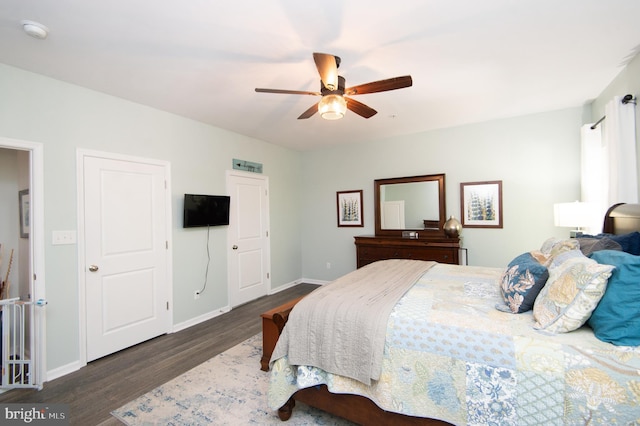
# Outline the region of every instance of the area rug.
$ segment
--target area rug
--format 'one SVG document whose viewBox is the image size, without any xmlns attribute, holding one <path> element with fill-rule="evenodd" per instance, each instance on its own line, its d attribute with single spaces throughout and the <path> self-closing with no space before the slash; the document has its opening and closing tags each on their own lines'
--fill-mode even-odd
<svg viewBox="0 0 640 426">
<path fill-rule="evenodd" d="M 262 352 L 262 336 L 259 334 L 226 351 L 116 410 L 110 413 L 126 425 L 134 426 L 151 425 L 264 425 L 352 425 L 352 423 L 328 414 L 302 403 L 297 402 L 292 417 L 286 422 L 280 421 L 276 413 L 267 406 L 267 393 L 269 374 L 259 369 Z"/>
</svg>

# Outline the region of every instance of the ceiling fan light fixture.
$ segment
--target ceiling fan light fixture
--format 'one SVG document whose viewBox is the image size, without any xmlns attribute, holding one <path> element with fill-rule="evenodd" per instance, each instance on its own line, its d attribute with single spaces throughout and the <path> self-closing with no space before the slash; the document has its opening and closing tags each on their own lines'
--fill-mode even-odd
<svg viewBox="0 0 640 426">
<path fill-rule="evenodd" d="M 335 120 L 343 118 L 346 112 L 347 107 L 345 98 L 340 95 L 331 94 L 323 96 L 318 105 L 318 110 L 322 118 L 329 120 Z"/>
</svg>

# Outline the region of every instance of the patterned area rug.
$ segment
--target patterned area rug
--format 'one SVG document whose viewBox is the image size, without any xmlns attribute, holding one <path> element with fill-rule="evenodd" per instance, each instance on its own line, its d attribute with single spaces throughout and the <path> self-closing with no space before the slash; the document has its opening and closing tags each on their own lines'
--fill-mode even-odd
<svg viewBox="0 0 640 426">
<path fill-rule="evenodd" d="M 266 394 L 268 386 L 269 374 L 259 369 L 262 352 L 262 335 L 258 334 L 238 345 L 112 412 L 113 416 L 129 426 L 154 425 L 278 425 L 282 426 L 297 425 L 353 425 L 349 422 L 298 402 L 289 421 L 281 422 L 276 413 L 268 407 Z"/>
</svg>

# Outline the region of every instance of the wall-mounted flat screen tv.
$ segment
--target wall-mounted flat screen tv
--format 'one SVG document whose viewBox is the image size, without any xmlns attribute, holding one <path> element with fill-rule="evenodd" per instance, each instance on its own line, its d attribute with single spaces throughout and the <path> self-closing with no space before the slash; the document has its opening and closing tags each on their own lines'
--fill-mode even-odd
<svg viewBox="0 0 640 426">
<path fill-rule="evenodd" d="M 230 197 L 219 195 L 206 195 L 184 194 L 184 207 L 183 228 L 214 226 L 229 225 L 229 219 Z"/>
</svg>

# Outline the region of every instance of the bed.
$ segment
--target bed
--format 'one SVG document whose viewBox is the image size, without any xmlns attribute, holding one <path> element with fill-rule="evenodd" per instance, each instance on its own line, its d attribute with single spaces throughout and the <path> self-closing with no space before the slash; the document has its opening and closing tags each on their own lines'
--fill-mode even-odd
<svg viewBox="0 0 640 426">
<path fill-rule="evenodd" d="M 602 234 L 571 239 L 548 239 L 539 247 L 515 257 L 506 268 L 499 268 L 423 263 L 417 277 L 393 303 L 388 315 L 377 305 L 385 332 L 378 365 L 368 351 L 342 373 L 339 360 L 311 358 L 309 363 L 301 362 L 297 342 L 309 352 L 322 347 L 331 339 L 315 324 L 334 320 L 318 319 L 309 304 L 315 293 L 337 292 L 344 284 L 344 277 L 311 293 L 292 309 L 271 361 L 268 402 L 284 421 L 292 416 L 296 400 L 362 424 L 501 424 L 569 425 L 578 424 L 637 424 L 640 418 L 640 284 L 640 205 L 620 204 L 611 207 L 607 213 Z M 369 332 L 357 332 L 355 337 L 344 333 L 330 338 L 339 341 L 346 335 L 363 347 L 377 338 L 359 338 Z M 395 266 L 382 260 L 361 269 L 377 266 L 376 275 Z M 358 270 L 346 275 L 347 283 L 364 274 Z M 350 306 L 350 315 L 369 317 Z M 376 366 L 361 373 L 359 364 Z M 320 305 L 319 311 L 327 311 L 327 305 Z"/>
</svg>

